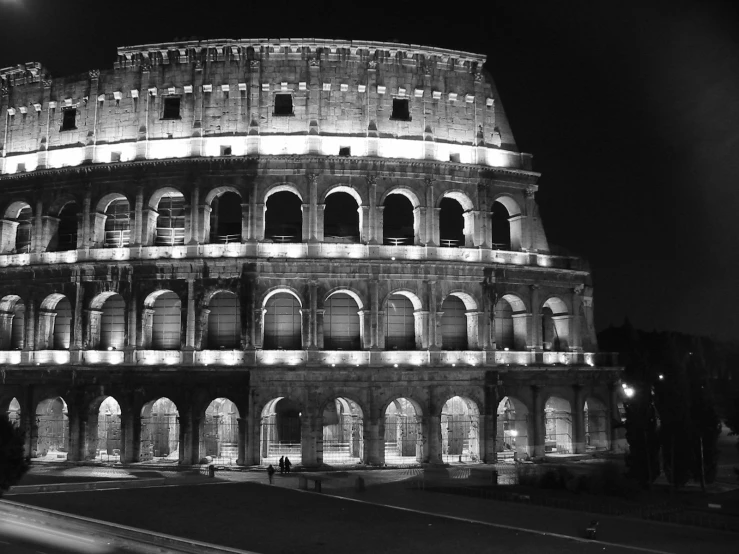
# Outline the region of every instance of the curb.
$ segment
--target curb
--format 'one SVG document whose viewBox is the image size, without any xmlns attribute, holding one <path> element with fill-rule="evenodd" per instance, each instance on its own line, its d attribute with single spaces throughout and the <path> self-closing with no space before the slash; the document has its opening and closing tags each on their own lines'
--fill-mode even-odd
<svg viewBox="0 0 739 554">
<path fill-rule="evenodd" d="M 27 485 L 15 486 L 5 493 L 5 496 L 24 494 L 44 493 L 51 492 L 70 492 L 96 490 L 117 489 L 143 488 L 155 486 L 160 486 L 165 484 L 166 478 L 152 478 L 150 479 L 137 479 L 113 480 L 89 482 L 65 483 L 38 485 Z"/>
</svg>

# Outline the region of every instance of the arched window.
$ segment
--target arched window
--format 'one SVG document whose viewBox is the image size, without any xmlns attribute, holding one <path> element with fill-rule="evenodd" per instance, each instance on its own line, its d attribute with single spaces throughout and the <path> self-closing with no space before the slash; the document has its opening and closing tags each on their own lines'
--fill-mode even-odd
<svg viewBox="0 0 739 554">
<path fill-rule="evenodd" d="M 328 242 L 358 243 L 360 240 L 360 236 L 358 204 L 354 198 L 349 194 L 345 192 L 335 192 L 327 197 L 325 202 L 324 221 L 324 240 Z"/>
<path fill-rule="evenodd" d="M 105 211 L 106 218 L 105 223 L 105 238 L 104 245 L 106 248 L 127 247 L 130 243 L 130 205 L 126 198 L 121 197 L 112 201 L 108 206 Z"/>
<path fill-rule="evenodd" d="M 212 349 L 227 348 L 232 349 L 239 348 L 241 343 L 241 328 L 240 309 L 237 296 L 231 292 L 223 291 L 214 295 L 209 304 L 210 313 L 208 319 L 208 348 Z"/>
<path fill-rule="evenodd" d="M 152 328 L 152 349 L 175 350 L 180 349 L 181 325 L 181 302 L 178 296 L 174 292 L 168 291 L 158 296 L 155 301 L 153 306 L 154 310 Z"/>
<path fill-rule="evenodd" d="M 415 335 L 415 328 L 414 307 L 410 300 L 405 296 L 398 294 L 394 294 L 388 299 L 385 311 L 386 327 L 386 337 L 385 342 L 387 350 L 414 350 L 416 346 Z"/>
<path fill-rule="evenodd" d="M 100 343 L 101 349 L 120 349 L 124 347 L 125 327 L 125 303 L 123 297 L 118 294 L 113 294 L 103 303 L 100 327 Z"/>
<path fill-rule="evenodd" d="M 55 309 L 56 315 L 54 319 L 53 340 L 53 349 L 60 350 L 67 350 L 70 346 L 72 311 L 70 301 L 64 296 L 56 305 Z"/>
<path fill-rule="evenodd" d="M 542 346 L 544 350 L 553 351 L 567 351 L 569 332 L 569 321 L 567 307 L 561 299 L 553 297 L 547 300 L 543 306 L 541 311 L 542 341 Z"/>
<path fill-rule="evenodd" d="M 350 295 L 338 293 L 331 296 L 325 303 L 324 328 L 324 349 L 337 349 L 356 350 L 360 349 L 360 322 L 358 312 L 359 308 L 355 300 Z"/>
<path fill-rule="evenodd" d="M 70 202 L 64 206 L 59 215 L 59 223 L 57 233 L 50 245 L 49 250 L 64 251 L 77 249 L 78 220 L 80 209 L 76 203 Z"/>
<path fill-rule="evenodd" d="M 459 202 L 451 198 L 446 197 L 442 199 L 440 205 L 439 224 L 441 247 L 461 247 L 465 246 L 464 219 L 464 211 Z"/>
<path fill-rule="evenodd" d="M 24 348 L 25 327 L 25 305 L 18 295 L 9 295 L 1 299 L 0 308 L 3 316 L 0 320 L 0 350 L 12 350 Z"/>
<path fill-rule="evenodd" d="M 493 205 L 492 214 L 492 238 L 493 248 L 504 250 L 511 250 L 511 232 L 509 219 L 510 215 L 505 206 L 500 202 L 496 201 Z"/>
<path fill-rule="evenodd" d="M 495 304 L 494 311 L 494 322 L 496 347 L 499 349 L 514 349 L 514 327 L 512 315 L 513 311 L 511 304 L 506 299 L 501 299 Z"/>
<path fill-rule="evenodd" d="M 165 246 L 180 245 L 184 244 L 185 232 L 185 208 L 184 210 L 185 198 L 180 192 L 167 192 L 162 197 L 159 202 L 157 209 L 159 215 L 157 220 L 156 237 L 155 244 L 158 246 Z"/>
<path fill-rule="evenodd" d="M 303 241 L 302 232 L 302 201 L 297 195 L 289 191 L 281 191 L 270 195 L 266 202 L 265 225 L 265 239 L 277 242 L 299 242 Z"/>
<path fill-rule="evenodd" d="M 215 198 L 214 198 L 211 204 L 210 225 L 210 243 L 232 243 L 241 241 L 242 225 L 242 210 L 241 206 L 242 200 L 240 196 L 233 192 L 227 192 Z"/>
<path fill-rule="evenodd" d="M 466 350 L 468 346 L 466 309 L 463 301 L 455 296 L 451 295 L 444 300 L 442 307 L 442 347 L 446 350 Z"/>
<path fill-rule="evenodd" d="M 301 307 L 299 301 L 293 295 L 286 293 L 279 293 L 269 298 L 265 306 L 266 310 L 264 317 L 264 349 L 298 349 L 302 348 L 301 333 Z"/>
<path fill-rule="evenodd" d="M 389 194 L 384 201 L 383 222 L 383 243 L 391 245 L 410 245 L 414 244 L 414 209 L 410 200 L 402 194 Z"/>
<path fill-rule="evenodd" d="M 18 225 L 16 233 L 15 250 L 18 253 L 25 253 L 30 252 L 31 242 L 32 220 L 32 214 L 30 206 L 27 205 L 20 209 L 17 217 Z"/>
</svg>

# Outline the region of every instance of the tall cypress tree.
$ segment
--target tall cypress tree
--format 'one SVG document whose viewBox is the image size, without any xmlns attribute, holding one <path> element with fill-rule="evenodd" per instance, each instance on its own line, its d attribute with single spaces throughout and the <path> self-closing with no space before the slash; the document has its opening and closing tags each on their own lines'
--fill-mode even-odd
<svg viewBox="0 0 739 554">
<path fill-rule="evenodd" d="M 9 419 L 6 413 L 0 413 L 0 495 L 18 482 L 30 467 L 30 460 L 24 456 L 24 440 L 25 434 L 22 429 L 15 426 Z"/>
</svg>

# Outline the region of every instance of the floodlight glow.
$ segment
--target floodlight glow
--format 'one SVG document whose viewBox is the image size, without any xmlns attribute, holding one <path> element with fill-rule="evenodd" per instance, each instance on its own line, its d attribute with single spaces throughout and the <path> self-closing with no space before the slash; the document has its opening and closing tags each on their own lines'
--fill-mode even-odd
<svg viewBox="0 0 739 554">
<path fill-rule="evenodd" d="M 519 436 L 518 435 L 518 431 L 516 430 L 511 430 L 510 432 L 510 436 L 515 437 Z"/>
<path fill-rule="evenodd" d="M 635 392 L 635 391 L 632 387 L 628 387 L 628 386 L 624 388 L 624 394 L 625 394 L 627 398 L 631 398 L 634 396 Z"/>
</svg>

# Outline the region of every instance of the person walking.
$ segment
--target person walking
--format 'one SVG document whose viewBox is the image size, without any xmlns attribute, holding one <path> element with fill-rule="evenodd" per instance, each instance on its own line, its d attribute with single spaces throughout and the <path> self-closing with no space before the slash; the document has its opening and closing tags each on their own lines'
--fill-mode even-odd
<svg viewBox="0 0 739 554">
<path fill-rule="evenodd" d="M 284 456 L 281 456 L 279 460 L 279 464 L 280 474 L 284 474 L 285 467 Z"/>
<path fill-rule="evenodd" d="M 267 469 L 268 477 L 270 485 L 271 484 L 273 484 L 273 478 L 275 471 L 274 467 L 270 464 Z"/>
<path fill-rule="evenodd" d="M 284 459 L 284 463 L 285 473 L 289 474 L 290 472 L 290 468 L 292 464 L 287 456 Z"/>
</svg>

